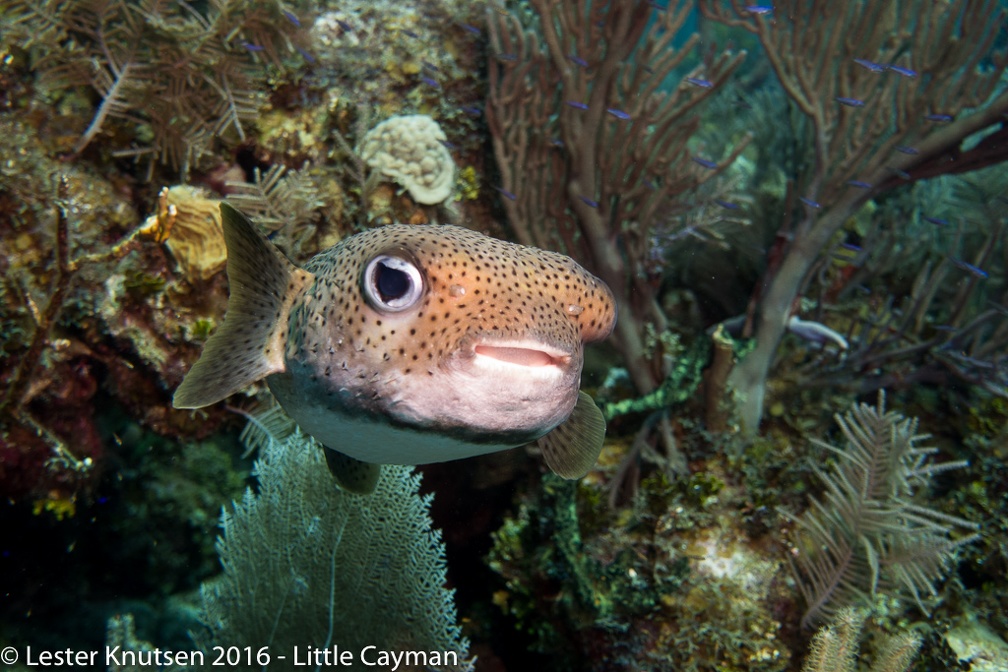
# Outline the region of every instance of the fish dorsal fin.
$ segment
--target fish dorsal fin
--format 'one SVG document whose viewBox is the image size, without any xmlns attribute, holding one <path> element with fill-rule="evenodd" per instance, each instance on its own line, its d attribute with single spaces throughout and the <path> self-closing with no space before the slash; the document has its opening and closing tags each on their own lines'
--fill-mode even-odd
<svg viewBox="0 0 1008 672">
<path fill-rule="evenodd" d="M 268 375 L 285 371 L 284 352 L 288 319 L 294 299 L 315 279 L 312 274 L 296 267 L 258 231 L 247 217 L 227 203 L 221 203 L 223 230 L 228 253 L 227 266 L 230 296 L 224 321 L 208 340 L 199 359 L 188 373 L 174 395 L 173 404 L 175 408 L 199 408 L 219 401 Z"/>
<path fill-rule="evenodd" d="M 328 468 L 338 485 L 343 489 L 351 493 L 364 495 L 371 494 L 375 489 L 381 470 L 381 465 L 363 462 L 327 447 L 323 447 Z"/>
<path fill-rule="evenodd" d="M 600 410 L 591 397 L 583 391 L 579 391 L 578 399 L 574 409 L 568 419 L 537 441 L 547 464 L 554 473 L 566 479 L 576 479 L 585 475 L 595 464 L 602 449 L 605 433 L 605 420 Z"/>
</svg>

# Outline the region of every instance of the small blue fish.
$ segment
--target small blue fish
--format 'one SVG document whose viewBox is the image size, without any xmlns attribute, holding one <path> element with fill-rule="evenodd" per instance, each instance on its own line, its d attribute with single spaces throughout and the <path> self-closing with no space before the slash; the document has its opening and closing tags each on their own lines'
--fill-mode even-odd
<svg viewBox="0 0 1008 672">
<path fill-rule="evenodd" d="M 457 149 L 457 145 L 449 141 L 445 140 L 439 140 L 440 144 L 441 144 L 446 148 L 450 150 L 452 150 Z"/>
<path fill-rule="evenodd" d="M 704 88 L 709 88 L 713 87 L 713 83 L 708 80 L 701 78 L 691 77 L 687 77 L 685 80 L 686 82 L 699 87 Z"/>
<path fill-rule="evenodd" d="M 435 72 L 439 72 L 440 70 L 438 67 L 427 61 L 423 59 L 422 63 L 422 67 L 431 71 Z"/>
<path fill-rule="evenodd" d="M 478 36 L 482 34 L 482 31 L 477 27 L 467 23 L 462 22 L 462 23 L 457 24 L 465 30 L 470 33 Z"/>
<path fill-rule="evenodd" d="M 513 62 L 517 61 L 517 55 L 513 53 L 504 53 L 496 55 L 499 60 L 509 62 Z"/>
<path fill-rule="evenodd" d="M 912 178 L 911 174 L 904 170 L 894 167 L 890 166 L 889 169 L 898 177 L 904 180 L 911 180 Z"/>
<path fill-rule="evenodd" d="M 401 29 L 400 33 L 401 32 L 405 35 L 414 39 L 419 39 L 419 35 L 416 33 L 412 31 L 404 29 Z"/>
<path fill-rule="evenodd" d="M 799 196 L 798 199 L 804 204 L 812 208 L 818 209 L 821 208 L 821 204 L 809 198 Z"/>
<path fill-rule="evenodd" d="M 865 107 L 865 102 L 859 99 L 846 97 L 836 97 L 836 101 L 846 106 L 853 107 Z"/>
<path fill-rule="evenodd" d="M 847 180 L 846 184 L 853 187 L 864 189 L 868 189 L 872 188 L 872 185 L 866 182 L 858 180 Z"/>
<path fill-rule="evenodd" d="M 976 277 L 984 279 L 989 278 L 989 273 L 978 267 L 963 260 L 950 257 L 950 260 L 958 267 L 969 272 Z"/>
<path fill-rule="evenodd" d="M 753 5 L 749 5 L 744 8 L 748 13 L 756 15 L 765 15 L 773 12 L 773 6 Z"/>
<path fill-rule="evenodd" d="M 294 47 L 298 52 L 305 60 L 309 64 L 314 64 L 317 60 L 308 52 L 300 47 Z"/>
<path fill-rule="evenodd" d="M 559 148 L 563 148 L 565 146 L 563 141 L 559 138 L 555 138 L 551 139 L 550 144 L 554 146 Z"/>
<path fill-rule="evenodd" d="M 883 65 L 865 59 L 855 58 L 854 62 L 868 70 L 872 72 L 880 73 L 884 71 L 885 69 Z"/>
<path fill-rule="evenodd" d="M 437 81 L 432 78 L 428 76 L 421 76 L 420 78 L 422 82 L 436 89 L 442 89 L 441 85 Z"/>
<path fill-rule="evenodd" d="M 263 46 L 248 42 L 244 42 L 243 45 L 245 49 L 251 52 L 261 52 L 265 50 Z"/>
<path fill-rule="evenodd" d="M 459 108 L 468 115 L 474 117 L 478 117 L 482 115 L 482 109 L 475 106 L 470 106 L 464 105 Z"/>
<path fill-rule="evenodd" d="M 911 155 L 918 155 L 919 151 L 913 147 L 905 146 L 896 146 L 895 149 L 900 152 L 904 154 Z"/>
<path fill-rule="evenodd" d="M 337 25 L 345 32 L 352 32 L 352 26 L 345 21 L 340 19 L 336 19 Z"/>
<path fill-rule="evenodd" d="M 572 62 L 579 66 L 583 68 L 588 68 L 589 66 L 588 62 L 582 58 L 578 57 L 575 52 L 571 52 L 568 57 Z"/>
<path fill-rule="evenodd" d="M 695 157 L 691 157 L 692 161 L 705 168 L 713 170 L 718 168 L 718 164 L 713 161 L 699 157 L 693 156 Z"/>
<path fill-rule="evenodd" d="M 516 201 L 517 198 L 515 194 L 507 190 L 497 186 L 492 187 L 497 191 L 503 196 L 509 200 Z"/>
<path fill-rule="evenodd" d="M 916 71 L 900 66 L 892 64 L 885 65 L 888 70 L 889 70 L 908 78 L 916 78 L 918 73 Z"/>
<path fill-rule="evenodd" d="M 631 115 L 621 110 L 614 108 L 607 108 L 607 112 L 618 119 L 625 120 L 631 120 Z"/>
<path fill-rule="evenodd" d="M 953 115 L 942 113 L 934 113 L 926 115 L 925 119 L 929 121 L 940 123 L 945 123 L 953 121 L 954 118 Z"/>
<path fill-rule="evenodd" d="M 282 10 L 284 15 L 290 23 L 297 27 L 301 27 L 301 23 L 297 16 L 288 10 Z"/>
<path fill-rule="evenodd" d="M 599 208 L 599 203 L 580 194 L 577 198 L 590 207 L 595 208 Z"/>
<path fill-rule="evenodd" d="M 989 274 L 982 269 L 966 262 L 962 262 L 963 267 L 974 275 L 980 278 L 989 278 Z"/>
<path fill-rule="evenodd" d="M 588 105 L 584 103 L 571 100 L 567 100 L 569 101 L 565 101 L 565 104 L 573 108 L 584 110 L 588 110 Z"/>
<path fill-rule="evenodd" d="M 735 203 L 728 201 L 720 199 L 715 199 L 714 202 L 718 205 L 726 209 L 731 210 L 738 210 L 741 206 Z"/>
<path fill-rule="evenodd" d="M 861 247 L 854 244 L 844 242 L 846 243 L 841 243 L 841 247 L 847 250 L 855 252 L 859 252 L 863 251 Z"/>
<path fill-rule="evenodd" d="M 946 219 L 927 216 L 922 216 L 923 220 L 938 226 L 947 226 L 950 222 Z"/>
</svg>

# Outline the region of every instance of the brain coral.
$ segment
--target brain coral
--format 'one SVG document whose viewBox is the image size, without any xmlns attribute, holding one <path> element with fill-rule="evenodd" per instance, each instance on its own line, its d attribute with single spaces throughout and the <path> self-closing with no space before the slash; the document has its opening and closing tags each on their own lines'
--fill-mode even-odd
<svg viewBox="0 0 1008 672">
<path fill-rule="evenodd" d="M 450 196 L 455 180 L 455 165 L 444 144 L 446 136 L 436 121 L 425 115 L 409 115 L 390 118 L 369 131 L 364 138 L 360 154 L 372 169 L 404 186 L 417 203 L 428 205 L 441 203 Z"/>
</svg>

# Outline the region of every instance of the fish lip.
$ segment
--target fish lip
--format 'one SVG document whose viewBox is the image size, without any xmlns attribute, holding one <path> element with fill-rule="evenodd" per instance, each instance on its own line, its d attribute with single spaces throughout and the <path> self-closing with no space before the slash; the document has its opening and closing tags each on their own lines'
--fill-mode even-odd
<svg viewBox="0 0 1008 672">
<path fill-rule="evenodd" d="M 539 368 L 552 367 L 560 369 L 568 368 L 572 358 L 572 353 L 538 341 L 480 341 L 473 345 L 472 352 L 476 359 L 485 358 L 492 360 L 497 363 L 527 368 Z"/>
</svg>

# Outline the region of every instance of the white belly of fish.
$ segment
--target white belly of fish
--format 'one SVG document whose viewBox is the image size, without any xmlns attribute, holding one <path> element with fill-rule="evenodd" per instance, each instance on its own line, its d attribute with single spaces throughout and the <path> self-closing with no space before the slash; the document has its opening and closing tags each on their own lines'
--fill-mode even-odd
<svg viewBox="0 0 1008 672">
<path fill-rule="evenodd" d="M 515 447 L 511 445 L 487 444 L 476 444 L 433 432 L 424 432 L 390 425 L 366 419 L 346 416 L 315 406 L 302 406 L 293 413 L 289 413 L 302 429 L 327 447 L 364 462 L 382 464 L 416 465 L 454 460 L 495 452 Z"/>
</svg>

